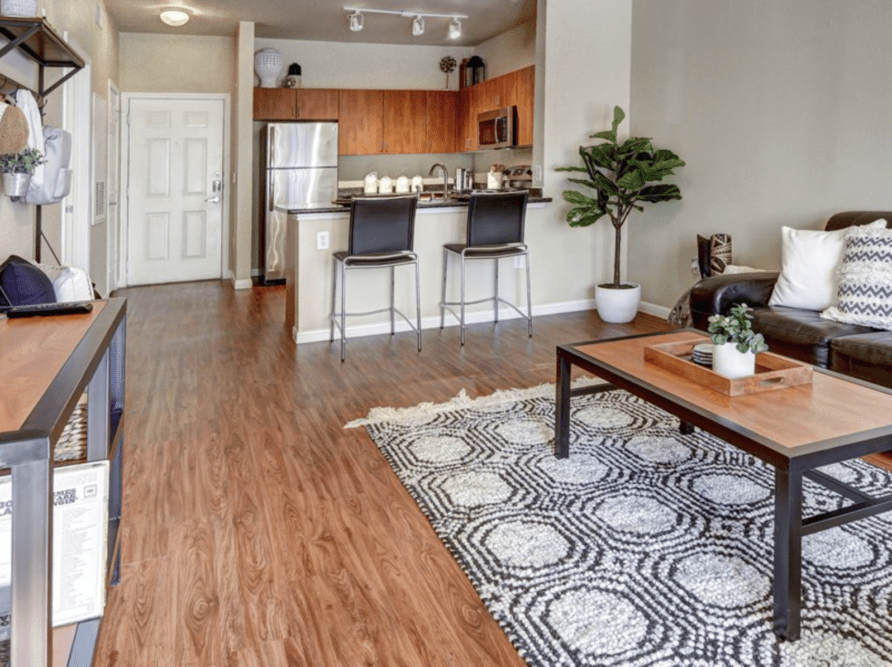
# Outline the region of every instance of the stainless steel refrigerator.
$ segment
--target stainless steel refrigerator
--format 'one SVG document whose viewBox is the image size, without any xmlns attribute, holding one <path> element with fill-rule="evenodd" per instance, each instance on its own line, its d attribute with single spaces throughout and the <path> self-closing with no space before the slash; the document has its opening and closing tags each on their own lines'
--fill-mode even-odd
<svg viewBox="0 0 892 667">
<path fill-rule="evenodd" d="M 308 209 L 330 207 L 337 196 L 338 124 L 334 122 L 293 122 L 289 123 L 270 123 L 261 131 L 261 164 L 264 194 L 262 224 L 264 255 L 263 277 L 265 283 L 285 279 L 285 240 L 287 209 Z"/>
</svg>

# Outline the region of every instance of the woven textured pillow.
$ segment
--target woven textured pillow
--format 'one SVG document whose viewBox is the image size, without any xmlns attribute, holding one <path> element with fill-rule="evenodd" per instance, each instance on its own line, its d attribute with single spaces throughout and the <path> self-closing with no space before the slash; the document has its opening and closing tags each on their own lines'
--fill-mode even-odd
<svg viewBox="0 0 892 667">
<path fill-rule="evenodd" d="M 892 330 L 892 229 L 869 229 L 857 227 L 847 229 L 845 252 L 843 262 L 838 271 L 838 304 L 820 313 L 823 318 L 836 321 Z"/>
</svg>

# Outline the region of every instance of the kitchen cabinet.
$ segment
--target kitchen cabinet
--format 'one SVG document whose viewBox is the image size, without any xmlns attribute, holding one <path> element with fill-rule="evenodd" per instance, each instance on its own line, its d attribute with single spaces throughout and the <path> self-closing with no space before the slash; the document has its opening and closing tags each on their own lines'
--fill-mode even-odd
<svg viewBox="0 0 892 667">
<path fill-rule="evenodd" d="M 339 91 L 335 89 L 299 89 L 277 88 L 254 88 L 254 120 L 337 120 L 339 111 Z"/>
<path fill-rule="evenodd" d="M 516 106 L 517 112 L 516 137 L 518 146 L 527 146 L 533 144 L 533 124 L 535 99 L 534 95 L 535 75 L 535 66 L 530 66 L 513 73 L 515 77 L 515 83 L 513 91 L 513 97 L 509 97 L 509 105 Z"/>
<path fill-rule="evenodd" d="M 477 150 L 477 122 L 476 91 L 479 85 L 462 89 L 459 93 L 457 127 L 457 143 L 456 148 L 457 152 L 465 152 Z"/>
<path fill-rule="evenodd" d="M 378 154 L 382 152 L 384 123 L 384 90 L 340 90 L 339 95 L 339 155 L 361 155 Z"/>
<path fill-rule="evenodd" d="M 452 91 L 428 91 L 426 96 L 427 110 L 427 146 L 424 152 L 431 153 L 450 153 L 456 151 L 456 139 L 458 100 L 459 93 Z"/>
<path fill-rule="evenodd" d="M 382 152 L 393 154 L 416 154 L 428 152 L 428 108 L 426 91 L 386 90 L 383 97 L 383 124 L 384 130 Z"/>
</svg>

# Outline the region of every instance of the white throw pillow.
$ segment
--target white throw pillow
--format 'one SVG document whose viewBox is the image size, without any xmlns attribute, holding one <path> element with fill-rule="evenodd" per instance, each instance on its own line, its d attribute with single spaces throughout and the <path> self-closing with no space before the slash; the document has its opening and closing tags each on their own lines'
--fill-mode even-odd
<svg viewBox="0 0 892 667">
<path fill-rule="evenodd" d="M 812 310 L 823 311 L 836 303 L 838 283 L 837 268 L 841 265 L 845 250 L 845 236 L 848 228 L 832 231 L 799 230 L 784 226 L 782 230 L 782 269 L 769 301 L 769 306 L 784 306 Z M 866 228 L 886 228 L 886 220 L 880 219 L 861 227 Z"/>
<path fill-rule="evenodd" d="M 72 267 L 63 267 L 61 272 L 53 279 L 53 286 L 56 296 L 58 302 L 85 301 L 93 300 L 94 296 L 92 287 L 89 278 L 84 270 L 78 267 Z"/>
</svg>

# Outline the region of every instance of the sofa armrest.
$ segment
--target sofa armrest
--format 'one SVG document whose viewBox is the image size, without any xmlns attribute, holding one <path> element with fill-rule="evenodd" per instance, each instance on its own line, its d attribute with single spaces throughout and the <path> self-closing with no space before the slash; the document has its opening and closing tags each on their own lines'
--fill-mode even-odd
<svg viewBox="0 0 892 667">
<path fill-rule="evenodd" d="M 703 279 L 691 289 L 690 308 L 694 327 L 705 331 L 708 327 L 708 317 L 715 314 L 727 314 L 733 305 L 743 302 L 754 308 L 767 306 L 770 297 L 780 272 L 759 272 L 721 275 Z"/>
</svg>

